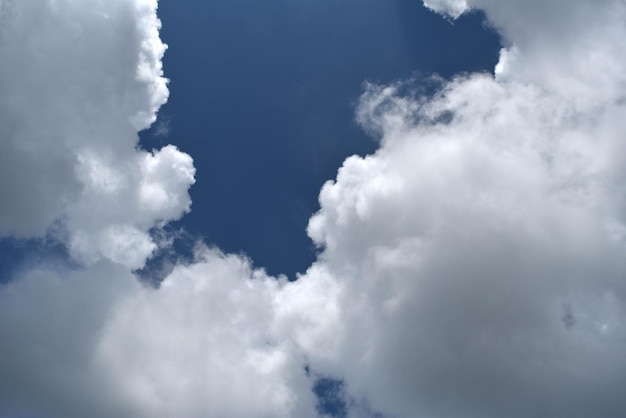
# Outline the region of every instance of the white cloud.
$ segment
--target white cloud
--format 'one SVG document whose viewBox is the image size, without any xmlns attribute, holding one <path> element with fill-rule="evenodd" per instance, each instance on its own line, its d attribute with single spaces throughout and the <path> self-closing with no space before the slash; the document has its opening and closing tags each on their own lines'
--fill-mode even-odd
<svg viewBox="0 0 626 418">
<path fill-rule="evenodd" d="M 75 259 L 85 262 L 92 262 L 104 257 L 132 268 L 140 268 L 157 247 L 147 231 L 154 226 L 169 220 L 176 219 L 189 210 L 191 203 L 187 190 L 194 181 L 195 171 L 191 157 L 179 151 L 170 145 L 152 153 L 133 151 L 125 155 L 107 159 L 92 153 L 80 154 L 77 171 L 83 187 L 80 197 L 68 210 L 66 224 L 71 233 L 69 240 L 69 249 Z"/>
<path fill-rule="evenodd" d="M 424 0 L 424 5 L 428 8 L 436 12 L 444 14 L 449 16 L 453 18 L 457 18 L 461 15 L 468 10 L 468 5 L 466 0 Z"/>
<path fill-rule="evenodd" d="M 502 54 L 496 75 L 469 75 L 450 81 L 433 99 L 399 96 L 397 86 L 370 86 L 363 97 L 358 118 L 367 130 L 381 134 L 381 147 L 373 156 L 346 159 L 335 181 L 326 184 L 320 194 L 321 211 L 310 220 L 309 235 L 325 250 L 316 264 L 343 286 L 337 302 L 343 327 L 334 372 L 343 377 L 353 397 L 367 399 L 373 408 L 387 415 L 437 417 L 619 416 L 626 406 L 618 390 L 624 382 L 626 362 L 620 348 L 626 339 L 624 239 L 623 139 L 626 127 L 618 115 L 623 114 L 625 47 L 626 26 L 620 18 L 626 10 L 623 2 L 551 2 L 477 1 L 469 4 L 481 7 L 511 45 Z M 438 2 L 435 9 L 455 15 L 456 2 Z"/>
<path fill-rule="evenodd" d="M 176 219 L 189 210 L 190 204 L 187 189 L 193 182 L 194 171 L 191 158 L 170 146 L 152 154 L 137 150 L 137 131 L 149 127 L 156 117 L 156 111 L 168 98 L 167 80 L 162 76 L 161 58 L 166 48 L 157 35 L 161 24 L 156 17 L 156 1 L 140 1 L 118 0 L 105 2 L 57 1 L 29 1 L 11 2 L 4 0 L 2 4 L 0 42 L 0 136 L 4 150 L 0 156 L 0 235 L 12 235 L 20 237 L 42 236 L 61 223 L 68 237 L 72 253 L 79 261 L 94 261 L 102 257 L 125 263 L 134 268 L 141 267 L 155 245 L 146 232 L 156 223 Z M 124 235 L 137 245 L 135 249 L 123 248 Z"/>
<path fill-rule="evenodd" d="M 506 73 L 507 77 L 516 81 L 530 83 L 565 96 L 570 100 L 590 103 L 594 99 L 598 105 L 622 97 L 626 79 L 623 69 L 625 47 L 623 42 L 625 13 L 622 0 L 602 0 L 598 1 L 584 0 L 571 1 L 565 0 L 543 1 L 539 0 L 523 1 L 469 0 L 461 2 L 454 0 L 424 1 L 427 6 L 441 13 L 456 17 L 463 11 L 478 8 L 486 12 L 490 24 L 497 29 L 508 49 L 513 47 L 518 51 L 515 69 Z"/>
<path fill-rule="evenodd" d="M 23 411 L 26 406 L 33 412 L 52 417 L 76 418 L 85 416 L 170 417 L 237 416 L 248 417 L 315 416 L 315 400 L 311 389 L 313 382 L 305 371 L 306 361 L 285 332 L 286 326 L 278 324 L 277 303 L 282 292 L 294 293 L 285 279 L 276 279 L 251 268 L 248 261 L 238 256 L 226 256 L 215 250 L 199 248 L 196 261 L 190 265 L 178 265 L 157 289 L 143 286 L 124 268 L 108 262 L 101 262 L 79 272 L 31 271 L 0 290 L 0 357 L 5 360 L 0 365 L 0 417 L 12 410 Z"/>
<path fill-rule="evenodd" d="M 152 417 L 161 416 L 253 416 L 268 417 L 291 416 L 311 416 L 314 406 L 311 382 L 304 370 L 305 362 L 291 341 L 276 329 L 276 299 L 287 283 L 250 268 L 248 261 L 236 256 L 225 256 L 214 250 L 201 249 L 196 262 L 192 265 L 176 267 L 157 290 L 145 290 L 128 299 L 115 311 L 105 329 L 97 351 L 98 361 L 113 386 L 117 387 L 121 398 L 140 407 L 141 412 L 138 416 Z"/>
</svg>

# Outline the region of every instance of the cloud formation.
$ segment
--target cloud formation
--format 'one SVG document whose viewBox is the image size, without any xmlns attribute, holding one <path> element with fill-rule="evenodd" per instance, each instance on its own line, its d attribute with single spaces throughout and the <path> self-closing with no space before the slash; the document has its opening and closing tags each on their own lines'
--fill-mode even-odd
<svg viewBox="0 0 626 418">
<path fill-rule="evenodd" d="M 137 150 L 137 131 L 147 128 L 155 121 L 157 110 L 168 98 L 167 80 L 163 78 L 161 59 L 166 48 L 157 35 L 161 24 L 156 16 L 156 1 L 135 1 L 85 2 L 68 0 L 35 2 L 2 0 L 0 11 L 0 132 L 3 148 L 0 158 L 0 236 L 40 237 L 52 231 L 56 236 L 66 235 L 71 252 L 78 261 L 87 262 L 108 258 L 134 268 L 141 267 L 156 246 L 146 231 L 160 222 L 176 219 L 189 210 L 190 202 L 186 189 L 193 183 L 194 170 L 191 158 L 171 146 L 152 153 Z"/>
<path fill-rule="evenodd" d="M 334 181 L 326 184 L 320 194 L 321 210 L 310 220 L 309 235 L 325 250 L 318 260 L 345 288 L 338 303 L 345 336 L 334 365 L 355 397 L 363 398 L 384 415 L 438 417 L 619 416 L 626 406 L 618 393 L 626 375 L 626 361 L 620 349 L 625 339 L 625 302 L 623 153 L 625 48 L 624 2 L 546 2 L 482 1 L 470 2 L 442 1 L 425 4 L 454 18 L 469 5 L 482 8 L 507 43 L 495 73 L 460 76 L 442 86 L 434 97 L 413 97 L 410 83 L 387 86 L 369 86 L 362 98 L 358 118 L 367 130 L 380 134 L 381 147 L 373 156 L 348 158 Z"/>
<path fill-rule="evenodd" d="M 483 10 L 506 44 L 494 74 L 468 74 L 440 83 L 437 94 L 421 97 L 417 79 L 388 86 L 367 85 L 356 116 L 364 129 L 380 137 L 380 150 L 367 157 L 350 157 L 320 192 L 320 211 L 311 218 L 307 233 L 322 250 L 318 260 L 295 283 L 265 275 L 244 258 L 199 245 L 194 261 L 177 264 L 157 289 L 142 285 L 132 273 L 157 248 L 148 231 L 182 215 L 191 205 L 187 191 L 195 176 L 191 158 L 171 145 L 151 153 L 136 149 L 137 130 L 147 127 L 168 95 L 160 64 L 164 48 L 159 39 L 155 2 L 145 0 L 12 2 L 0 0 L 0 136 L 7 153 L 0 154 L 0 234 L 37 237 L 62 228 L 69 251 L 84 266 L 73 271 L 50 268 L 26 271 L 0 291 L 0 416 L 29 412 L 55 417 L 318 416 L 313 390 L 316 374 L 342 379 L 351 417 L 373 410 L 387 417 L 620 417 L 626 408 L 620 389 L 626 383 L 625 274 L 624 110 L 626 106 L 624 2 L 583 0 L 547 2 L 428 0 L 424 5 L 453 19 L 475 7 Z"/>
<path fill-rule="evenodd" d="M 0 290 L 0 354 L 4 360 L 0 365 L 0 416 L 11 416 L 10 412 L 28 412 L 53 417 L 165 417 L 244 416 L 267 417 L 312 416 L 315 409 L 312 378 L 306 374 L 304 357 L 290 338 L 293 329 L 278 317 L 289 303 L 279 303 L 289 287 L 285 279 L 278 280 L 250 267 L 249 261 L 239 256 L 225 255 L 216 250 L 198 247 L 195 263 L 175 267 L 158 289 L 143 286 L 125 267 L 106 261 L 77 272 L 31 271 Z"/>
</svg>

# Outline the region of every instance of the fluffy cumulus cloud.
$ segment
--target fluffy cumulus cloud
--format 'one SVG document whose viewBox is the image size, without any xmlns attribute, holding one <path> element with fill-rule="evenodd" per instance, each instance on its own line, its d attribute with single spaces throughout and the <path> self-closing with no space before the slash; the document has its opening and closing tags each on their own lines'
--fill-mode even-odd
<svg viewBox="0 0 626 418">
<path fill-rule="evenodd" d="M 312 416 L 315 408 L 311 377 L 306 373 L 304 355 L 290 339 L 292 326 L 279 318 L 278 302 L 293 292 L 285 279 L 276 279 L 250 267 L 249 261 L 239 256 L 226 256 L 217 250 L 199 247 L 194 263 L 176 266 L 158 289 L 142 286 L 126 268 L 108 261 L 94 264 L 89 269 L 76 272 L 52 272 L 48 269 L 29 272 L 0 291 L 0 357 L 0 417 L 24 412 L 53 417 L 172 417 L 240 416 L 262 417 Z"/>
<path fill-rule="evenodd" d="M 336 375 L 345 379 L 349 391 L 385 415 L 435 417 L 622 416 L 626 404 L 618 392 L 626 377 L 626 359 L 621 349 L 626 339 L 624 178 L 625 98 L 626 36 L 625 5 L 622 1 L 530 2 L 475 0 L 425 2 L 428 7 L 454 18 L 468 7 L 481 7 L 507 44 L 494 74 L 465 75 L 443 84 L 436 96 L 425 98 L 411 95 L 411 83 L 367 87 L 357 116 L 366 129 L 381 136 L 381 147 L 373 156 L 346 159 L 335 181 L 326 184 L 320 194 L 321 210 L 310 220 L 309 235 L 325 250 L 318 261 L 343 287 L 338 303 L 345 336 L 333 358 Z"/>
<path fill-rule="evenodd" d="M 0 234 L 24 237 L 59 234 L 82 267 L 69 271 L 54 267 L 26 270 L 0 291 L 0 417 L 29 413 L 53 417 L 318 416 L 313 389 L 317 375 L 341 379 L 349 415 L 359 417 L 374 411 L 385 417 L 622 417 L 626 404 L 620 390 L 626 383 L 626 264 L 625 113 L 626 109 L 626 4 L 622 1 L 428 0 L 424 5 L 453 19 L 475 7 L 484 10 L 491 25 L 501 33 L 505 47 L 494 73 L 466 75 L 440 83 L 438 93 L 422 98 L 416 79 L 387 86 L 367 85 L 356 117 L 366 130 L 380 137 L 380 148 L 373 156 L 349 158 L 320 192 L 320 211 L 311 218 L 307 233 L 322 250 L 316 262 L 295 282 L 268 276 L 245 259 L 199 245 L 193 261 L 176 265 L 157 289 L 142 285 L 132 273 L 157 248 L 148 231 L 182 215 L 190 206 L 187 190 L 195 176 L 191 158 L 171 146 L 150 153 L 136 149 L 137 131 L 149 125 L 168 94 L 159 63 L 164 48 L 159 39 L 155 2 L 135 0 L 95 1 L 0 1 L 0 139 L 6 151 L 0 154 Z"/>
<path fill-rule="evenodd" d="M 108 258 L 134 268 L 141 267 L 156 246 L 146 231 L 159 223 L 180 217 L 191 205 L 186 191 L 193 182 L 194 170 L 191 158 L 172 147 L 150 153 L 137 150 L 137 131 L 149 127 L 156 117 L 156 111 L 168 98 L 167 80 L 162 76 L 161 59 L 166 47 L 158 37 L 160 23 L 156 16 L 156 1 L 126 1 L 88 2 L 72 0 L 52 1 L 23 1 L 1 0 L 0 5 L 0 132 L 3 150 L 0 157 L 0 236 L 39 237 L 51 233 L 65 237 L 75 258 L 82 262 L 92 262 L 102 258 Z"/>
</svg>

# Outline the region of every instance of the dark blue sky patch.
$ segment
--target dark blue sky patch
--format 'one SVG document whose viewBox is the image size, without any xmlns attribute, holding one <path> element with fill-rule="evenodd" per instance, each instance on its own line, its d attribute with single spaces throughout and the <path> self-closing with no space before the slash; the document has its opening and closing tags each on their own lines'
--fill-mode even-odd
<svg viewBox="0 0 626 418">
<path fill-rule="evenodd" d="M 166 75 L 172 80 L 170 102 L 161 110 L 160 123 L 142 135 L 142 145 L 148 149 L 174 143 L 193 156 L 197 169 L 197 183 L 191 190 L 193 204 L 192 213 L 183 219 L 184 226 L 226 252 L 244 252 L 271 274 L 286 274 L 293 278 L 308 267 L 315 258 L 315 248 L 306 234 L 308 219 L 318 208 L 317 196 L 323 183 L 332 178 L 348 155 L 373 153 L 378 145 L 354 123 L 354 110 L 364 82 L 387 83 L 411 77 L 416 70 L 423 74 L 437 73 L 445 78 L 462 71 L 493 70 L 500 45 L 497 36 L 484 28 L 483 14 L 473 13 L 452 23 L 429 11 L 416 0 L 320 0 L 312 2 L 237 0 L 187 1 L 161 0 L 158 11 L 163 22 L 162 38 L 170 46 L 164 61 Z"/>
<path fill-rule="evenodd" d="M 358 401 L 350 396 L 347 392 L 345 384 L 342 380 L 328 377 L 319 377 L 315 384 L 313 390 L 317 398 L 317 403 L 316 407 L 318 412 L 323 415 L 335 418 L 346 418 L 348 414 L 362 418 L 385 418 L 380 413 L 374 412 L 366 400 Z"/>
<path fill-rule="evenodd" d="M 157 288 L 161 283 L 172 271 L 175 266 L 181 264 L 191 264 L 194 260 L 194 253 L 199 237 L 191 234 L 182 227 L 180 221 L 169 224 L 162 228 L 154 228 L 149 232 L 155 242 L 159 243 L 159 248 L 147 262 L 143 268 L 133 271 L 143 282 Z"/>
<path fill-rule="evenodd" d="M 28 239 L 28 240 L 9 238 L 2 238 L 0 241 L 0 285 L 6 283 L 19 276 L 22 271 L 44 266 L 48 268 L 56 266 L 57 270 L 62 270 L 77 267 L 70 260 L 65 246 L 57 241 L 52 239 Z"/>
<path fill-rule="evenodd" d="M 315 384 L 313 389 L 315 394 L 317 397 L 317 410 L 320 414 L 327 415 L 338 418 L 343 418 L 347 417 L 348 410 L 347 409 L 348 406 L 344 390 L 344 383 L 341 381 L 328 378 L 320 378 Z"/>
</svg>

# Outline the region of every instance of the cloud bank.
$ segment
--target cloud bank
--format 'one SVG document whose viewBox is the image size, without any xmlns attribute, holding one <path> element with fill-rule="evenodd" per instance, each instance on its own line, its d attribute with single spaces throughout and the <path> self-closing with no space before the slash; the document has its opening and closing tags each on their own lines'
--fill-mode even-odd
<svg viewBox="0 0 626 418">
<path fill-rule="evenodd" d="M 189 211 L 188 187 L 193 183 L 193 160 L 172 146 L 150 153 L 136 149 L 137 131 L 149 125 L 168 94 L 159 63 L 165 47 L 159 42 L 156 2 L 133 0 L 102 2 L 0 2 L 0 137 L 7 152 L 0 154 L 1 234 L 24 237 L 55 233 L 65 236 L 70 253 L 84 265 L 75 271 L 29 270 L 0 289 L 0 416 L 29 412 L 55 417 L 319 416 L 312 391 L 317 374 L 343 380 L 349 416 L 375 411 L 386 417 L 621 417 L 626 406 L 620 391 L 626 382 L 625 193 L 624 151 L 626 96 L 626 5 L 621 1 L 426 0 L 424 5 L 453 19 L 474 8 L 482 9 L 505 43 L 495 74 L 466 74 L 441 83 L 437 94 L 421 97 L 417 79 L 386 86 L 367 85 L 356 116 L 362 127 L 380 138 L 380 150 L 367 157 L 350 157 L 320 192 L 320 210 L 310 220 L 308 233 L 321 250 L 318 260 L 295 283 L 265 275 L 244 258 L 199 245 L 193 262 L 177 264 L 157 290 L 141 285 L 132 273 L 157 247 L 147 231 Z"/>
</svg>

